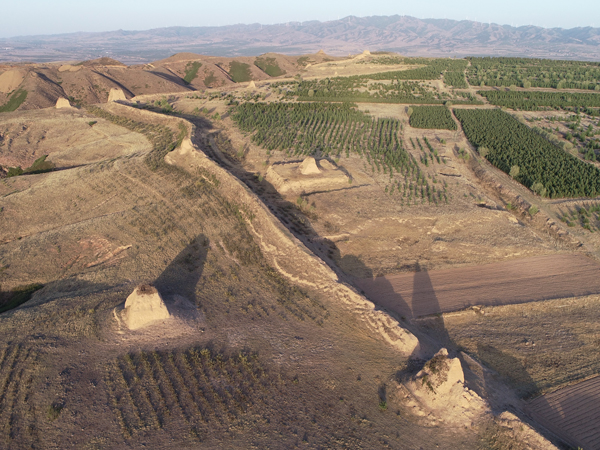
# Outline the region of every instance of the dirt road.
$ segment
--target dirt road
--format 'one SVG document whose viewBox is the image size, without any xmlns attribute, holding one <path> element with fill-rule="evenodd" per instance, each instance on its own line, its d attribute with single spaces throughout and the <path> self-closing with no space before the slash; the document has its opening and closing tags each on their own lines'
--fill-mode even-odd
<svg viewBox="0 0 600 450">
<path fill-rule="evenodd" d="M 600 293 L 600 264 L 584 256 L 570 255 L 552 255 L 519 259 L 472 267 L 398 274 L 370 279 L 356 279 L 355 283 L 375 303 L 405 317 L 414 317 L 458 310 L 475 305 L 500 305 L 520 303 L 557 298 L 581 296 Z"/>
</svg>

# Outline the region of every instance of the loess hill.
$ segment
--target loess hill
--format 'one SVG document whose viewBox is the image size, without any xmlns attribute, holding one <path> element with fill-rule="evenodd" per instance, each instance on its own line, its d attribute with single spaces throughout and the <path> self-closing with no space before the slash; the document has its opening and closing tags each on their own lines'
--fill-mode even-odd
<svg viewBox="0 0 600 450">
<path fill-rule="evenodd" d="M 494 91 L 534 99 L 553 87 L 485 85 L 495 71 L 534 75 L 527 60 L 514 68 L 501 59 L 480 61 L 410 58 L 388 53 L 336 58 L 320 53 L 293 57 L 270 53 L 255 57 L 224 58 L 182 53 L 144 66 L 127 66 L 108 58 L 78 63 L 5 65 L 0 72 L 0 236 L 0 396 L 0 447 L 23 448 L 540 448 L 596 445 L 586 434 L 596 410 L 591 405 L 580 422 L 556 423 L 556 398 L 571 406 L 573 387 L 599 373 L 597 346 L 600 206 L 594 179 L 599 114 L 595 106 L 562 104 L 495 110 Z M 129 330 L 123 311 L 125 299 L 140 285 L 152 284 L 163 298 L 169 316 L 137 330 Z M 545 156 L 562 171 L 583 166 L 586 177 L 572 175 L 565 184 L 543 165 Z M 570 94 L 595 101 L 594 85 L 578 79 Z M 515 132 L 515 142 L 485 130 L 496 120 Z M 125 100 L 107 102 L 111 89 L 120 89 Z M 68 98 L 73 107 L 54 108 L 58 98 Z"/>
</svg>

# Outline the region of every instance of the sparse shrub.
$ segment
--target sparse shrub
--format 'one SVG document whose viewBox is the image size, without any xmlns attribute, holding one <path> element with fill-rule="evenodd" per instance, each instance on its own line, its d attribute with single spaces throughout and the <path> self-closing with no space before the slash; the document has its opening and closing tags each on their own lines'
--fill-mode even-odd
<svg viewBox="0 0 600 450">
<path fill-rule="evenodd" d="M 56 403 L 54 403 L 48 407 L 47 412 L 47 416 L 48 420 L 52 422 L 58 418 L 61 412 L 64 407 L 62 404 Z"/>
<path fill-rule="evenodd" d="M 23 171 L 23 173 L 36 174 L 48 172 L 54 169 L 55 165 L 51 162 L 46 160 L 48 155 L 44 155 L 36 160 L 31 166 Z"/>
<path fill-rule="evenodd" d="M 542 197 L 544 197 L 546 194 L 546 189 L 543 185 L 543 184 L 539 182 L 535 182 L 531 187 L 531 190 Z"/>
<path fill-rule="evenodd" d="M 539 210 L 536 206 L 532 205 L 529 209 L 528 211 L 531 216 L 537 215 L 536 214 L 540 211 Z"/>
</svg>

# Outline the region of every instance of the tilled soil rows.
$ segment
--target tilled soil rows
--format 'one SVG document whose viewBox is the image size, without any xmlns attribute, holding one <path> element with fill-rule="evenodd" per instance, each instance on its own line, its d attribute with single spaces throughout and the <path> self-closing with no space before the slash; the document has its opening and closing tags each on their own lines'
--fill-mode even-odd
<svg viewBox="0 0 600 450">
<path fill-rule="evenodd" d="M 553 255 L 518 259 L 472 267 L 394 274 L 372 279 L 356 279 L 355 283 L 374 302 L 405 317 L 415 317 L 459 310 L 475 305 L 492 306 L 530 302 L 558 298 L 565 298 L 600 293 L 600 264 L 584 256 L 570 255 Z"/>
<path fill-rule="evenodd" d="M 527 409 L 536 420 L 575 447 L 590 449 L 600 449 L 600 429 L 597 425 L 600 421 L 600 375 L 593 378 L 537 398 L 530 403 Z"/>
</svg>

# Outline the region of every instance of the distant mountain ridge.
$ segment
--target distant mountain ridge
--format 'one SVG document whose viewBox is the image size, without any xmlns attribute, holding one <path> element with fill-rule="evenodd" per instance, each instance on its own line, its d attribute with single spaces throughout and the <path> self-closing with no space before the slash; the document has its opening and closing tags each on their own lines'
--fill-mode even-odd
<svg viewBox="0 0 600 450">
<path fill-rule="evenodd" d="M 453 56 L 458 57 L 470 55 L 517 56 L 564 59 L 600 60 L 600 28 L 582 27 L 569 29 L 528 26 L 513 27 L 508 25 L 490 24 L 466 20 L 426 19 L 395 15 L 395 16 L 348 17 L 338 20 L 325 22 L 313 21 L 271 25 L 245 24 L 211 27 L 172 27 L 140 31 L 116 31 L 92 33 L 77 33 L 43 36 L 26 36 L 0 40 L 0 61 L 36 61 L 79 60 L 107 56 L 129 63 L 144 63 L 165 57 L 178 52 L 191 52 L 221 56 L 236 56 L 253 55 L 273 51 L 290 54 L 313 53 L 321 49 L 332 55 L 341 55 L 365 51 L 392 51 L 411 56 Z"/>
</svg>

